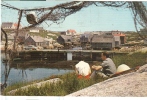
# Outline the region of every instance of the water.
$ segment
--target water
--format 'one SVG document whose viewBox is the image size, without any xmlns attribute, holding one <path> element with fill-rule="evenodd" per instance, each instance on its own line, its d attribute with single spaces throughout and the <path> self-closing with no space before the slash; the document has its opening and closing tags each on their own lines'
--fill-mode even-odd
<svg viewBox="0 0 147 100">
<path fill-rule="evenodd" d="M 1 60 L 1 83 L 4 83 L 6 80 L 7 86 L 11 85 L 15 83 L 27 81 L 28 82 L 30 81 L 42 79 L 53 75 L 59 75 L 64 74 L 69 72 L 73 72 L 73 70 L 65 69 L 49 68 L 34 68 L 22 69 L 18 69 L 12 68 L 11 67 L 10 72 L 8 72 L 9 70 L 9 65 L 7 65 L 7 72 L 6 72 L 6 68 L 4 62 L 3 64 Z M 9 73 L 8 76 L 7 78 L 6 73 L 8 73 Z"/>
</svg>

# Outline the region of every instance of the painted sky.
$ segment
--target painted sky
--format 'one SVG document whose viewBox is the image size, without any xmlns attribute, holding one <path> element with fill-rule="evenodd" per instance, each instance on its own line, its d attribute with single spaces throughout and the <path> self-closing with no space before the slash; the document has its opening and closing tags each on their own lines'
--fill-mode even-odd
<svg viewBox="0 0 147 100">
<path fill-rule="evenodd" d="M 67 17 L 64 22 L 58 25 L 56 24 L 52 24 L 49 28 L 48 25 L 45 23 L 47 23 L 50 24 L 48 22 L 44 23 L 41 24 L 40 27 L 45 27 L 43 28 L 47 30 L 58 31 L 65 31 L 69 29 L 74 29 L 78 32 L 91 31 L 110 31 L 114 30 L 125 31 L 135 31 L 134 21 L 133 20 L 133 16 L 130 9 L 124 8 L 119 8 L 101 7 L 97 7 L 94 5 L 93 5 L 86 8 L 85 8 L 78 12 Z M 32 8 L 47 7 L 54 6 L 61 3 L 68 2 L 66 1 L 12 1 L 4 1 L 7 3 L 15 7 L 20 8 Z M 6 9 L 2 9 L 2 14 L 1 21 L 4 22 L 17 22 L 18 20 L 18 12 L 12 12 L 12 10 Z M 22 20 L 21 22 L 23 26 L 30 25 L 25 21 L 27 20 Z"/>
</svg>

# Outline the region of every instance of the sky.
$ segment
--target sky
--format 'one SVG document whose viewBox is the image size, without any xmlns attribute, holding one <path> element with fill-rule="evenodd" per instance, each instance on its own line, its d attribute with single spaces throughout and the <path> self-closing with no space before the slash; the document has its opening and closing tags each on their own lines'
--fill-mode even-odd
<svg viewBox="0 0 147 100">
<path fill-rule="evenodd" d="M 130 9 L 126 8 L 119 8 L 101 7 L 97 7 L 94 5 L 85 8 L 78 12 L 67 17 L 64 22 L 58 25 L 57 24 L 53 24 L 50 26 L 47 25 L 51 24 L 47 21 L 46 21 L 39 26 L 42 27 L 47 30 L 56 31 L 65 31 L 69 29 L 73 29 L 77 31 L 77 32 L 94 31 L 110 31 L 114 30 L 123 31 L 136 31 L 135 28 L 133 18 L 133 16 Z M 48 7 L 54 6 L 57 4 L 63 3 L 68 1 L 4 1 L 7 3 L 15 7 L 20 8 L 31 8 Z M 6 9 L 1 9 L 1 21 L 4 22 L 17 22 L 18 20 L 18 12 L 8 9 L 4 8 Z M 29 25 L 26 20 L 27 19 L 22 19 L 21 22 L 22 26 L 27 26 Z"/>
</svg>

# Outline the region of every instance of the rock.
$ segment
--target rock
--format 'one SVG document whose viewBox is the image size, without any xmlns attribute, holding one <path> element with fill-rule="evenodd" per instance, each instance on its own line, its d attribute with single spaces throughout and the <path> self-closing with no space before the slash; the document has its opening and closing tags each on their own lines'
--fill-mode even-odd
<svg viewBox="0 0 147 100">
<path fill-rule="evenodd" d="M 143 73 L 141 72 L 147 72 L 147 64 L 146 64 L 142 66 L 135 72 Z"/>
<path fill-rule="evenodd" d="M 62 82 L 62 80 L 58 78 L 53 78 L 55 79 L 52 79 L 45 81 L 37 83 L 36 83 L 22 87 L 14 90 L 9 91 L 8 94 L 10 95 L 14 95 L 17 90 L 22 89 L 28 89 L 30 87 L 34 87 L 34 86 L 38 88 L 41 87 L 41 86 L 49 83 L 50 85 L 52 83 L 56 83 L 60 81 Z"/>
<path fill-rule="evenodd" d="M 112 96 L 117 97 L 115 96 L 120 97 L 146 97 L 147 95 L 147 64 L 146 64 L 139 68 L 140 69 L 136 72 L 133 72 L 116 77 L 108 79 L 104 81 L 93 85 L 78 91 L 68 95 L 66 96 L 88 96 L 97 97 L 95 96 L 100 97 L 105 97 L 109 96 L 108 97 Z"/>
</svg>

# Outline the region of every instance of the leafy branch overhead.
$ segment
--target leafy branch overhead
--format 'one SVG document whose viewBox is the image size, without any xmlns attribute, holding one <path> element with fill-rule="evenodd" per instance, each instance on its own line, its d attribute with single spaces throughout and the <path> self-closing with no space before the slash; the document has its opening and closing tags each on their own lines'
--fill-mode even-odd
<svg viewBox="0 0 147 100">
<path fill-rule="evenodd" d="M 23 28 L 28 28 L 33 27 L 40 24 L 45 21 L 47 20 L 53 22 L 51 23 L 56 23 L 58 24 L 64 21 L 66 17 L 79 11 L 84 8 L 94 5 L 98 7 L 113 7 L 117 8 L 120 7 L 129 8 L 132 12 L 134 16 L 134 23 L 136 27 L 137 32 L 137 23 L 139 23 L 142 27 L 146 29 L 147 27 L 147 3 L 143 2 L 139 2 L 117 1 L 119 2 L 113 1 L 115 2 L 109 1 L 72 1 L 70 2 L 63 3 L 52 7 L 41 8 L 43 7 L 31 9 L 20 9 L 7 4 L 3 2 L 1 3 L 2 7 L 5 7 L 10 8 L 16 10 L 23 11 L 23 14 L 26 15 L 31 11 L 35 12 L 37 16 L 38 21 L 35 23 L 25 27 Z"/>
</svg>

